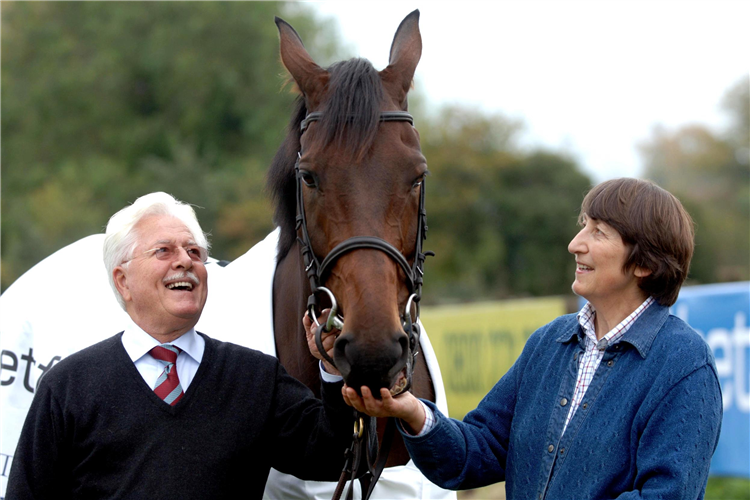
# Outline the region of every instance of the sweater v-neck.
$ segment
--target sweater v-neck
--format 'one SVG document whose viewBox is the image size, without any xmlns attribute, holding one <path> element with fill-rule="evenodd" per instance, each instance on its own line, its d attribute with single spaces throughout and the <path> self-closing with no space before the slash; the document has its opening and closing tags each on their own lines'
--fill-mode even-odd
<svg viewBox="0 0 750 500">
<path fill-rule="evenodd" d="M 130 379 L 122 383 L 135 383 L 140 392 L 155 405 L 162 410 L 171 415 L 177 415 L 188 405 L 193 395 L 197 390 L 215 354 L 215 350 L 212 339 L 199 332 L 196 332 L 204 338 L 205 342 L 205 348 L 202 360 L 189 387 L 180 400 L 173 406 L 162 400 L 146 382 L 127 353 L 122 343 L 122 331 L 114 337 L 114 345 L 110 346 L 113 351 L 113 358 L 122 368 L 126 372 L 130 375 Z"/>
</svg>

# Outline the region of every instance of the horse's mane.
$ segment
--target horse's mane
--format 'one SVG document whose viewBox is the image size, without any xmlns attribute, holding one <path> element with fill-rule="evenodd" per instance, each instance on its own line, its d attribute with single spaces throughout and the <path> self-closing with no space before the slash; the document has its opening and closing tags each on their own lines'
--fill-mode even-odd
<svg viewBox="0 0 750 500">
<path fill-rule="evenodd" d="M 322 142 L 323 148 L 335 148 L 336 154 L 342 154 L 354 160 L 362 160 L 370 150 L 376 136 L 384 93 L 379 74 L 368 60 L 356 58 L 337 63 L 326 69 L 330 74 L 326 100 L 321 106 L 324 115 L 315 125 L 318 130 L 315 137 Z M 286 137 L 275 155 L 268 173 L 267 186 L 274 200 L 275 206 L 274 222 L 281 228 L 281 234 L 277 254 L 278 261 L 286 255 L 296 239 L 295 219 L 296 215 L 296 181 L 294 167 L 300 147 L 300 124 L 307 114 L 304 98 L 300 96 L 296 99 L 295 107 Z"/>
</svg>

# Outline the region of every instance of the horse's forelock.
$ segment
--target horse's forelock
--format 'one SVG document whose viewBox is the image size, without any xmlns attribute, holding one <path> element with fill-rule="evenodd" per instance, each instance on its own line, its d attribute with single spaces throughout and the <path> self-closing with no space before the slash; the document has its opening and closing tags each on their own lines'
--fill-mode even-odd
<svg viewBox="0 0 750 500">
<path fill-rule="evenodd" d="M 330 75 L 326 100 L 322 107 L 324 111 L 320 124 L 322 130 L 321 139 L 325 146 L 335 147 L 336 151 L 356 160 L 361 160 L 370 149 L 377 133 L 380 112 L 383 104 L 384 92 L 379 74 L 367 59 L 356 58 L 337 63 L 327 68 Z"/>
</svg>

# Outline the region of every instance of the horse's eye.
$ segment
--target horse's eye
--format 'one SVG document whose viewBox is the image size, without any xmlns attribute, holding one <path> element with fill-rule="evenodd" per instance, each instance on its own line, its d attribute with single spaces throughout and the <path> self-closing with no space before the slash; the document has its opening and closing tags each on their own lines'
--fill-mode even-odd
<svg viewBox="0 0 750 500">
<path fill-rule="evenodd" d="M 300 171 L 300 176 L 303 183 L 308 187 L 313 188 L 317 187 L 317 181 L 315 176 L 311 173 L 307 171 Z"/>
<path fill-rule="evenodd" d="M 423 176 L 425 175 L 421 176 L 415 180 L 412 186 L 413 189 L 415 189 L 421 185 L 423 183 L 425 176 Z"/>
</svg>

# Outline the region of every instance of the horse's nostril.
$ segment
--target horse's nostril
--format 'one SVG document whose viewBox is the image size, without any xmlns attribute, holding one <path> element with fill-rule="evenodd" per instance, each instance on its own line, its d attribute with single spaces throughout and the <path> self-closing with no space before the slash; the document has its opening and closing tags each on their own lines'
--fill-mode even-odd
<svg viewBox="0 0 750 500">
<path fill-rule="evenodd" d="M 348 356 L 347 355 L 347 347 L 349 344 L 349 338 L 345 335 L 340 335 L 334 343 L 334 352 L 333 357 L 336 363 L 337 368 L 341 373 L 346 380 L 351 369 L 351 364 Z"/>
<path fill-rule="evenodd" d="M 334 346 L 334 357 L 338 354 L 343 357 L 346 357 L 346 348 L 348 344 L 348 340 L 342 336 L 338 336 L 340 337 L 335 341 Z"/>
<path fill-rule="evenodd" d="M 402 352 L 408 352 L 410 348 L 409 347 L 409 340 L 407 336 L 405 335 L 400 335 L 398 341 L 398 342 L 401 346 Z"/>
</svg>

